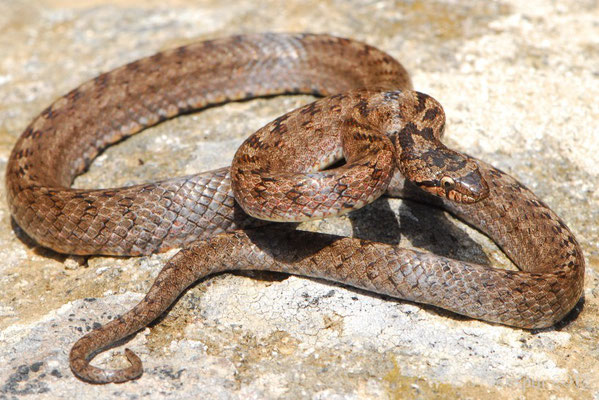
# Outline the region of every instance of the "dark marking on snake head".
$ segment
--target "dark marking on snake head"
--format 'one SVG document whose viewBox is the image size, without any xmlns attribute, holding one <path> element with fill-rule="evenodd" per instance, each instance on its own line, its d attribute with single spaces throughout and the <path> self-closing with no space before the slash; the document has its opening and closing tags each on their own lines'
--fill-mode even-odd
<svg viewBox="0 0 599 400">
<path fill-rule="evenodd" d="M 454 172 L 458 172 L 464 170 L 465 167 L 468 162 L 468 160 L 462 157 L 458 154 L 456 154 L 452 152 L 450 155 L 445 155 L 446 162 L 445 166 L 448 170 L 449 171 Z"/>
<path fill-rule="evenodd" d="M 427 141 L 431 142 L 435 141 L 434 132 L 433 134 L 433 129 L 429 127 L 425 127 L 424 129 L 414 131 L 416 135 L 417 134 Z"/>
<path fill-rule="evenodd" d="M 448 160 L 445 154 L 439 152 L 434 150 L 430 150 L 428 151 L 422 155 L 422 159 L 425 160 L 428 165 L 433 165 L 439 168 L 444 168 Z"/>
<path fill-rule="evenodd" d="M 423 112 L 426 106 L 426 102 L 429 97 L 429 96 L 419 92 L 416 92 L 417 100 L 418 104 L 417 104 L 415 109 L 417 113 Z"/>
<path fill-rule="evenodd" d="M 401 148 L 405 150 L 412 147 L 414 144 L 413 136 L 417 130 L 416 124 L 409 122 L 397 133 L 396 139 L 399 143 Z"/>
<path fill-rule="evenodd" d="M 440 113 L 440 109 L 438 107 L 434 107 L 428 109 L 422 119 L 424 121 L 430 120 L 434 120 L 439 114 Z"/>
<path fill-rule="evenodd" d="M 422 138 L 426 141 L 431 143 L 435 141 L 434 134 L 432 128 L 426 127 L 421 130 L 420 131 L 417 127 L 413 122 L 409 122 L 397 133 L 396 137 L 402 150 L 406 150 L 415 146 L 414 138 L 418 136 Z"/>
</svg>

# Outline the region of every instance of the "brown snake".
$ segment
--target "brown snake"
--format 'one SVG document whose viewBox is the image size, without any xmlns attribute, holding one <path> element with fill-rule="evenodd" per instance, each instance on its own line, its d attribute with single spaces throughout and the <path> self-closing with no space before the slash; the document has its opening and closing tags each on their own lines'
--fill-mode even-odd
<svg viewBox="0 0 599 400">
<path fill-rule="evenodd" d="M 95 354 L 146 326 L 166 310 L 189 285 L 206 276 L 231 269 L 271 270 L 327 279 L 407 300 L 435 305 L 470 317 L 525 328 L 548 327 L 563 318 L 576 304 L 583 291 L 584 259 L 574 236 L 557 215 L 525 187 L 506 174 L 485 163 L 447 149 L 439 141 L 445 120 L 441 106 L 431 97 L 411 91 L 410 79 L 400 63 L 370 45 L 325 35 L 297 34 L 265 34 L 241 36 L 204 42 L 156 54 L 101 75 L 58 99 L 32 122 L 18 140 L 7 165 L 6 179 L 9 207 L 16 222 L 40 244 L 62 253 L 124 255 L 140 255 L 175 247 L 185 247 L 163 268 L 146 297 L 132 310 L 80 339 L 70 351 L 71 370 L 80 378 L 94 383 L 123 382 L 141 376 L 141 360 L 126 349 L 131 366 L 122 370 L 102 370 L 88 364 Z M 312 93 L 328 97 L 289 113 L 265 126 L 240 147 L 230 173 L 229 168 L 158 182 L 117 189 L 82 190 L 69 187 L 104 147 L 168 118 L 213 104 L 281 93 Z M 232 194 L 250 214 L 270 220 L 318 218 L 358 208 L 385 192 L 400 193 L 398 174 L 393 179 L 395 158 L 401 174 L 425 192 L 436 194 L 438 204 L 491 237 L 521 270 L 511 271 L 459 261 L 376 242 L 274 228 L 252 229 L 262 223 L 244 213 Z M 336 162 L 343 155 L 347 163 L 336 168 L 315 172 Z"/>
</svg>

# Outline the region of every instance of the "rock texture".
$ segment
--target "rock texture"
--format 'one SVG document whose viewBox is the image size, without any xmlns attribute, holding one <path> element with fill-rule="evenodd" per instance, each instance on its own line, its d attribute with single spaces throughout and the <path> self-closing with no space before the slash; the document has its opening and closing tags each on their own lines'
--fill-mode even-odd
<svg viewBox="0 0 599 400">
<path fill-rule="evenodd" d="M 399 58 L 412 74 L 416 89 L 433 95 L 444 105 L 448 118 L 446 141 L 517 176 L 562 216 L 577 235 L 587 259 L 585 298 L 570 318 L 553 329 L 531 332 L 465 319 L 437 309 L 384 298 L 326 282 L 276 274 L 225 274 L 200 283 L 188 291 L 162 320 L 135 336 L 127 345 L 142 357 L 146 370 L 141 380 L 121 385 L 92 386 L 74 379 L 67 365 L 68 349 L 81 334 L 121 313 L 140 300 L 171 253 L 140 258 L 66 257 L 38 247 L 12 223 L 5 203 L 3 173 L 0 179 L 0 359 L 0 399 L 27 398 L 240 398 L 378 399 L 383 398 L 599 398 L 599 110 L 599 4 L 593 0 L 483 2 L 479 1 L 266 1 L 257 7 L 254 2 L 185 1 L 117 1 L 0 1 L 0 166 L 4 166 L 14 142 L 30 120 L 58 96 L 99 73 L 154 52 L 193 41 L 244 32 L 269 30 L 326 32 L 364 40 Z M 312 100 L 308 95 L 231 104 L 169 121 L 106 151 L 74 185 L 81 187 L 105 187 L 147 181 L 227 165 L 243 138 L 279 114 Z M 303 225 L 307 228 L 412 246 L 463 259 L 510 266 L 500 251 L 481 235 L 443 213 L 411 202 L 384 199 L 347 217 Z M 125 363 L 119 347 L 96 358 L 95 365 L 118 366 Z"/>
</svg>

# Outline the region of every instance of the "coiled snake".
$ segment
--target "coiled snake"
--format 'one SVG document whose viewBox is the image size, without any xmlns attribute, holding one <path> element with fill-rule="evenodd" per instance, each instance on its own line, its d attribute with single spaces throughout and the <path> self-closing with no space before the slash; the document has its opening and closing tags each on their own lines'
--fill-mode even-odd
<svg viewBox="0 0 599 400">
<path fill-rule="evenodd" d="M 71 370 L 80 378 L 94 383 L 123 382 L 141 376 L 141 360 L 126 349 L 131 366 L 122 370 L 102 370 L 88 364 L 96 353 L 147 325 L 172 304 L 183 290 L 200 278 L 226 270 L 247 269 L 270 270 L 329 279 L 395 297 L 435 305 L 470 317 L 525 328 L 550 327 L 573 308 L 583 291 L 584 262 L 580 248 L 569 229 L 553 211 L 516 180 L 484 162 L 449 150 L 439 142 L 445 121 L 442 107 L 431 97 L 413 91 L 406 70 L 390 56 L 366 44 L 326 35 L 298 34 L 260 34 L 207 41 L 156 54 L 101 75 L 58 99 L 32 122 L 18 140 L 7 165 L 6 181 L 10 210 L 16 222 L 40 244 L 66 254 L 140 255 L 175 247 L 185 247 L 164 267 L 144 300 L 127 313 L 81 338 L 70 351 Z M 231 167 L 165 181 L 115 189 L 83 190 L 70 188 L 71 183 L 104 147 L 170 117 L 213 104 L 281 93 L 312 93 L 328 97 L 281 116 L 257 132 L 240 147 Z M 400 178 L 396 170 L 423 191 L 436 196 L 442 207 L 491 237 L 521 270 L 511 271 L 473 264 L 375 242 L 267 227 L 244 212 L 266 220 L 303 220 L 346 212 L 369 203 L 386 191 L 397 194 Z M 344 157 L 345 164 L 325 169 Z"/>
</svg>

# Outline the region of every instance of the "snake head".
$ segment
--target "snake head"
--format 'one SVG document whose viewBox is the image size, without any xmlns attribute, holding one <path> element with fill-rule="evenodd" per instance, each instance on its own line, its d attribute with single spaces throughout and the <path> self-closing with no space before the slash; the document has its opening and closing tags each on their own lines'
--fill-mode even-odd
<svg viewBox="0 0 599 400">
<path fill-rule="evenodd" d="M 488 185 L 482 176 L 476 161 L 468 156 L 450 149 L 439 141 L 444 127 L 444 116 L 441 106 L 435 100 L 428 96 L 416 93 L 415 110 L 420 110 L 416 117 L 412 115 L 411 120 L 403 125 L 400 129 L 392 130 L 397 154 L 397 166 L 404 177 L 425 191 L 439 197 L 447 199 L 453 202 L 471 204 L 486 198 L 490 194 Z"/>
<path fill-rule="evenodd" d="M 432 157 L 424 154 L 418 163 L 420 168 L 416 171 L 409 167 L 411 171 L 404 175 L 419 187 L 427 192 L 439 197 L 445 198 L 453 202 L 469 204 L 477 202 L 489 196 L 489 187 L 481 174 L 477 163 L 472 159 L 466 156 L 448 149 L 437 149 Z"/>
<path fill-rule="evenodd" d="M 478 169 L 463 175 L 456 176 L 444 175 L 438 180 L 438 185 L 428 191 L 438 196 L 446 198 L 454 202 L 469 204 L 477 202 L 485 198 L 489 195 L 489 188 L 486 182 L 482 177 Z"/>
</svg>

